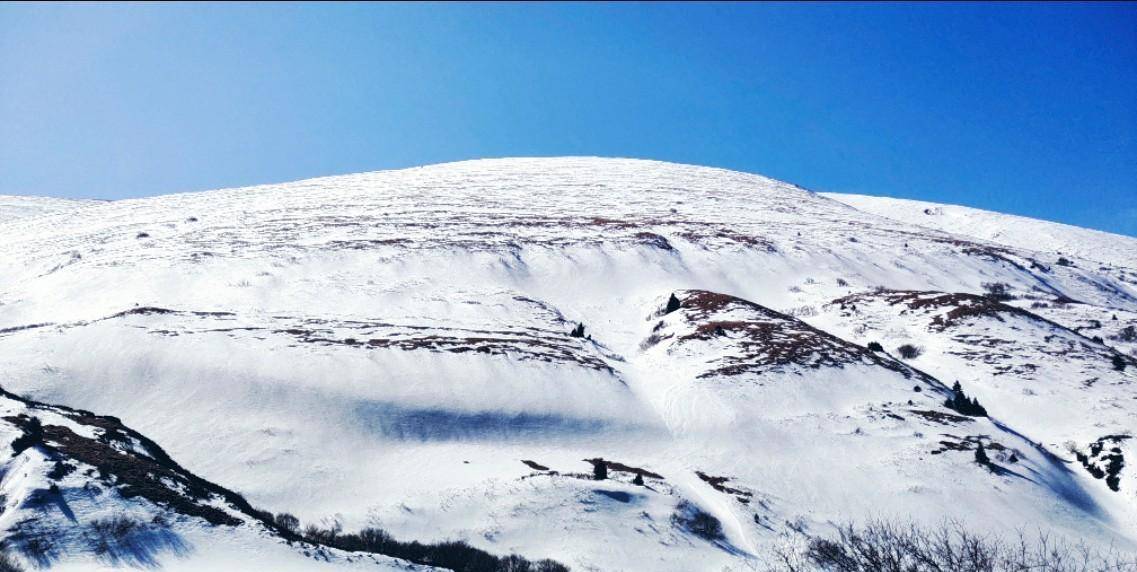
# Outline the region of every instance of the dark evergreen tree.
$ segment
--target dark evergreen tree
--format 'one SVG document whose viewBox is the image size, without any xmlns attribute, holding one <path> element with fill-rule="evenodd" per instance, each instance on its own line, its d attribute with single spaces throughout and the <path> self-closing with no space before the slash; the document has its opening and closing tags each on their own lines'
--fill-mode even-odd
<svg viewBox="0 0 1137 572">
<path fill-rule="evenodd" d="M 1124 371 L 1127 365 L 1124 359 L 1119 355 L 1115 354 L 1112 358 L 1112 364 L 1114 368 L 1118 371 Z"/>
<path fill-rule="evenodd" d="M 970 403 L 962 391 L 956 393 L 952 400 L 952 408 L 961 413 L 963 413 L 970 408 Z"/>
<path fill-rule="evenodd" d="M 665 310 L 665 314 L 671 313 L 677 310 L 681 307 L 681 303 L 674 293 L 672 293 L 667 303 Z"/>
<path fill-rule="evenodd" d="M 961 414 L 974 417 L 987 417 L 988 414 L 985 408 L 980 404 L 976 398 L 969 398 L 963 390 L 958 380 L 953 386 L 953 396 L 944 402 L 945 406 L 958 412 Z"/>
<path fill-rule="evenodd" d="M 985 449 L 982 443 L 979 443 L 975 452 L 975 461 L 982 465 L 988 465 L 990 461 L 985 451 Z"/>
<path fill-rule="evenodd" d="M 867 348 L 869 351 L 876 352 L 880 352 L 885 351 L 883 347 L 879 342 L 873 341 L 868 343 Z"/>
<path fill-rule="evenodd" d="M 581 338 L 585 337 L 585 328 L 582 323 L 578 323 L 578 325 L 571 331 L 570 336 L 572 337 Z"/>
<path fill-rule="evenodd" d="M 603 480 L 607 479 L 607 462 L 602 459 L 593 460 L 593 476 L 594 480 Z"/>
<path fill-rule="evenodd" d="M 644 482 L 642 474 L 638 473 L 637 473 L 634 478 L 633 480 L 633 484 L 639 486 L 643 486 Z"/>
<path fill-rule="evenodd" d="M 43 442 L 43 430 L 41 422 L 38 418 L 32 417 L 22 427 L 24 433 L 11 442 L 11 446 L 15 454 L 21 453 L 27 449 Z"/>
</svg>

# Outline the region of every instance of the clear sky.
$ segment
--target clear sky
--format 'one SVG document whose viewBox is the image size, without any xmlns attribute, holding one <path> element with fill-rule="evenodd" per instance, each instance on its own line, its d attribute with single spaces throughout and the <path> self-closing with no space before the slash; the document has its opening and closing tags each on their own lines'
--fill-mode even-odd
<svg viewBox="0 0 1137 572">
<path fill-rule="evenodd" d="M 855 192 L 962 204 L 1137 235 L 1137 4 L 928 4 L 402 5 L 376 4 L 300 5 L 44 5 L 0 3 L 0 193 L 112 199 L 255 184 L 483 157 L 573 155 L 638 157 L 716 166 L 764 174 L 820 191 Z"/>
</svg>

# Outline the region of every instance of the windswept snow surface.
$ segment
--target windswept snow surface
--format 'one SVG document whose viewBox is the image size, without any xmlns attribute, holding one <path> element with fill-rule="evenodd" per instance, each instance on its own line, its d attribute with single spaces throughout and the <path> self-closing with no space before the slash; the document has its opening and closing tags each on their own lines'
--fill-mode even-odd
<svg viewBox="0 0 1137 572">
<path fill-rule="evenodd" d="M 5 550 L 20 554 L 32 567 L 65 570 L 160 567 L 173 570 L 214 570 L 241 569 L 302 570 L 343 568 L 374 570 L 427 570 L 431 569 L 384 556 L 353 554 L 302 543 L 286 543 L 251 514 L 250 507 L 230 491 L 199 480 L 169 459 L 160 448 L 121 425 L 117 419 L 26 400 L 4 392 L 0 397 L 0 441 L 12 457 L 3 463 L 0 493 L 3 504 L 0 525 L 5 531 Z M 28 441 L 32 434 L 42 437 Z"/>
<path fill-rule="evenodd" d="M 830 533 L 832 523 L 878 517 L 928 522 L 957 517 L 979 529 L 1007 533 L 1037 527 L 1094 544 L 1137 550 L 1137 452 L 1130 438 L 1137 427 L 1137 339 L 1127 335 L 1137 322 L 1137 240 L 1047 223 L 946 207 L 957 222 L 938 228 L 881 199 L 867 211 L 768 177 L 637 159 L 552 158 L 483 160 L 100 204 L 0 224 L 0 362 L 5 390 L 114 416 L 157 442 L 188 471 L 244 494 L 257 508 L 295 513 L 306 524 L 337 520 L 348 530 L 376 524 L 407 540 L 463 539 L 491 553 L 555 559 L 579 570 L 715 570 L 756 566 L 769 546 L 789 536 Z M 966 417 L 944 406 L 957 379 L 991 417 Z M 701 538 L 685 523 L 702 511 L 722 522 L 722 536 Z M 1114 449 L 1126 459 L 1114 489 L 1101 473 Z M 973 461 L 975 445 L 983 442 L 996 465 L 984 468 Z M 597 458 L 611 462 L 608 481 L 588 479 Z M 252 554 L 231 540 L 216 545 L 236 558 Z M 983 295 L 997 282 L 1009 297 L 996 305 Z M 925 352 L 905 361 L 895 349 L 907 342 Z M 1047 224 L 1046 242 L 1016 239 Z M 197 544 L 212 546 L 216 528 L 202 527 Z M 188 562 L 174 554 L 158 558 L 163 566 Z M 587 337 L 569 336 L 579 322 Z M 681 307 L 666 311 L 672 293 Z"/>
<path fill-rule="evenodd" d="M 42 215 L 66 212 L 76 209 L 101 204 L 101 201 L 52 198 L 46 197 L 0 195 L 0 223 L 8 222 L 16 219 L 37 217 Z"/>
<path fill-rule="evenodd" d="M 1060 254 L 1072 255 L 1092 260 L 1124 266 L 1130 265 L 1137 256 L 1137 238 L 1052 222 L 955 205 L 947 205 L 922 201 L 852 194 L 821 193 L 826 197 L 842 202 L 863 211 L 903 222 L 988 241 L 1010 247 Z"/>
</svg>

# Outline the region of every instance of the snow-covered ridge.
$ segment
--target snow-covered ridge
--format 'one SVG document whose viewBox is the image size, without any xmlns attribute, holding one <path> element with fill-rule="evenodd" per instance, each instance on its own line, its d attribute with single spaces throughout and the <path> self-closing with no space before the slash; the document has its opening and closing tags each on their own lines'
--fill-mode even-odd
<svg viewBox="0 0 1137 572">
<path fill-rule="evenodd" d="M 66 199 L 48 197 L 0 195 L 0 224 L 24 218 L 32 218 L 48 214 L 52 214 L 72 211 L 76 209 L 104 204 L 105 201 Z"/>
<path fill-rule="evenodd" d="M 713 368 L 697 376 L 703 378 L 780 371 L 791 368 L 797 371 L 827 367 L 841 367 L 852 364 L 872 365 L 895 371 L 906 377 L 925 377 L 896 361 L 831 335 L 797 319 L 736 297 L 707 291 L 682 291 L 676 293 L 676 316 L 682 318 L 681 323 L 666 319 L 657 323 L 644 346 L 666 341 L 672 354 L 692 344 L 700 346 L 726 346 L 721 358 L 708 362 Z M 700 347 L 699 352 L 710 353 L 707 347 Z"/>
<path fill-rule="evenodd" d="M 903 222 L 1012 247 L 1075 256 L 1118 265 L 1131 265 L 1137 257 L 1137 238 L 1036 219 L 956 205 L 949 205 L 915 200 L 841 193 L 822 193 L 822 195 L 852 206 L 860 210 Z"/>
</svg>

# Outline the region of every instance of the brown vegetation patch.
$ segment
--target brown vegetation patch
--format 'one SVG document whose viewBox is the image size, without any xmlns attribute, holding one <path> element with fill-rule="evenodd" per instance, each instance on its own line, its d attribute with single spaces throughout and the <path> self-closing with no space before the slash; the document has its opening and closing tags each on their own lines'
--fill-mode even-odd
<svg viewBox="0 0 1137 572">
<path fill-rule="evenodd" d="M 333 249 L 360 250 L 387 246 L 401 246 L 410 244 L 414 241 L 404 238 L 392 238 L 390 239 L 371 239 L 349 240 L 337 240 L 327 243 L 327 247 Z"/>
<path fill-rule="evenodd" d="M 1071 330 L 1027 310 L 998 301 L 988 296 L 966 293 L 950 293 L 935 291 L 924 291 L 879 289 L 874 291 L 854 294 L 836 299 L 828 305 L 836 305 L 843 310 L 860 302 L 881 300 L 891 305 L 902 305 L 911 310 L 935 310 L 947 308 L 947 312 L 934 316 L 929 326 L 931 330 L 942 331 L 964 320 L 976 317 L 990 317 L 1002 322 L 1004 315 L 1011 315 L 1044 324 L 1079 335 Z"/>
<path fill-rule="evenodd" d="M 931 454 L 940 454 L 947 451 L 971 451 L 977 448 L 978 444 L 982 443 L 985 448 L 990 451 L 1001 451 L 1009 449 L 998 442 L 992 441 L 985 435 L 959 437 L 959 436 L 947 434 L 941 434 L 946 439 L 939 441 L 940 448 L 932 451 Z"/>
<path fill-rule="evenodd" d="M 483 336 L 455 337 L 436 335 L 396 338 L 374 338 L 367 340 L 366 345 L 372 348 L 391 348 L 409 351 L 420 350 L 443 351 L 453 353 L 474 352 L 508 357 L 524 361 L 531 360 L 555 363 L 573 363 L 587 368 L 613 373 L 615 371 L 605 362 L 597 357 L 583 353 L 578 345 L 569 342 L 567 336 L 563 342 L 559 340 L 539 337 L 497 337 Z M 304 336 L 301 338 L 307 342 L 352 345 L 343 340 L 337 340 Z"/>
<path fill-rule="evenodd" d="M 727 486 L 726 483 L 732 479 L 728 477 L 714 476 L 708 475 L 700 471 L 696 471 L 697 476 L 717 491 L 734 496 L 743 504 L 749 504 L 753 494 L 752 492 Z"/>
<path fill-rule="evenodd" d="M 940 411 L 932 410 L 928 410 L 910 409 L 909 412 L 919 416 L 929 421 L 945 425 L 954 425 L 958 423 L 969 423 L 974 420 L 968 417 Z"/>
<path fill-rule="evenodd" d="M 695 290 L 681 292 L 681 310 L 689 321 L 697 324 L 694 331 L 678 338 L 678 343 L 695 340 L 708 341 L 718 338 L 729 340 L 732 346 L 741 350 L 740 355 L 723 357 L 719 367 L 701 374 L 701 378 L 763 371 L 768 368 L 794 364 L 813 368 L 842 366 L 855 363 L 879 365 L 908 377 L 917 372 L 891 359 L 831 335 L 798 319 L 737 297 L 714 292 Z M 733 312 L 728 316 L 718 316 L 726 312 Z"/>
</svg>

